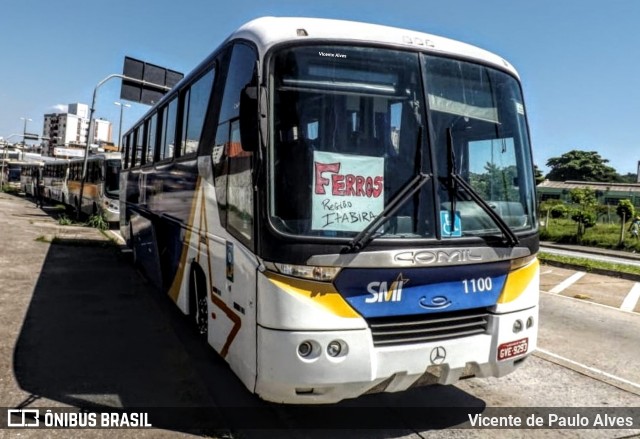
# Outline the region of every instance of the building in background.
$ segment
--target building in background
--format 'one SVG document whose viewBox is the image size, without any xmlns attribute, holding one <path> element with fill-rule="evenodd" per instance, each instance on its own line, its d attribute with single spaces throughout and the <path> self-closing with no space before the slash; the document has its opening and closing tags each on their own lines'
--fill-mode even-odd
<svg viewBox="0 0 640 439">
<path fill-rule="evenodd" d="M 56 156 L 82 156 L 87 143 L 87 139 L 89 124 L 89 109 L 88 105 L 79 103 L 68 104 L 68 111 L 65 113 L 44 114 L 44 120 L 43 137 L 50 139 L 44 143 L 43 155 Z M 103 119 L 94 119 L 94 139 L 89 143 L 97 149 L 103 144 L 112 144 L 112 123 Z"/>
<path fill-rule="evenodd" d="M 596 182 L 570 181 L 561 182 L 546 180 L 537 185 L 537 192 L 539 201 L 560 200 L 566 203 L 570 203 L 570 197 L 569 192 L 574 189 L 582 189 L 587 188 L 593 190 L 599 204 L 616 206 L 620 200 L 627 199 L 636 207 L 640 207 L 640 184 L 626 183 Z"/>
</svg>

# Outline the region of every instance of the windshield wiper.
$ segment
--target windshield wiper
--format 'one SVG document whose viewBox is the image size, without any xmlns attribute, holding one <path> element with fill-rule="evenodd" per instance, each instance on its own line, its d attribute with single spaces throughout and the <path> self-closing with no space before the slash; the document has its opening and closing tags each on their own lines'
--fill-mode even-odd
<svg viewBox="0 0 640 439">
<path fill-rule="evenodd" d="M 450 217 L 453 225 L 455 222 L 455 201 L 458 191 L 458 186 L 462 188 L 467 195 L 479 206 L 483 209 L 503 234 L 509 246 L 513 247 L 519 243 L 519 239 L 500 215 L 487 203 L 463 177 L 458 174 L 455 168 L 455 155 L 453 147 L 453 138 L 451 128 L 447 128 L 448 175 L 447 179 L 450 196 L 451 210 Z"/>
<path fill-rule="evenodd" d="M 375 232 L 395 214 L 399 208 L 417 192 L 421 189 L 424 184 L 430 180 L 432 174 L 427 174 L 420 172 L 409 182 L 401 190 L 387 205 L 380 214 L 352 239 L 345 249 L 343 249 L 342 253 L 348 253 L 360 251 L 363 248 L 370 242 Z"/>
<path fill-rule="evenodd" d="M 423 127 L 420 125 L 418 129 L 416 159 L 420 166 L 420 172 L 401 189 L 396 196 L 391 199 L 381 213 L 374 218 L 365 228 L 356 235 L 342 251 L 342 253 L 350 253 L 362 250 L 373 238 L 374 233 L 395 214 L 400 207 L 401 207 L 430 180 L 431 175 L 422 171 L 423 154 L 422 147 L 422 137 Z"/>
</svg>

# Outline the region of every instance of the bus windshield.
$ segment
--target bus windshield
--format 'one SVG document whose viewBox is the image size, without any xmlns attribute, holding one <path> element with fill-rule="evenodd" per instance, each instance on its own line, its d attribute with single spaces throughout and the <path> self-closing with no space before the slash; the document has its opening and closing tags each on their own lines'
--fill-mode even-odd
<svg viewBox="0 0 640 439">
<path fill-rule="evenodd" d="M 354 238 L 384 211 L 385 219 L 374 229 L 375 237 L 394 238 L 448 238 L 502 234 L 505 228 L 517 231 L 534 228 L 533 179 L 523 102 L 518 81 L 508 74 L 478 64 L 429 55 L 385 49 L 335 45 L 287 48 L 275 54 L 273 68 L 273 122 L 270 155 L 270 218 L 274 227 L 283 233 L 295 235 Z M 407 197 L 405 191 L 413 185 L 416 189 Z M 420 184 L 412 184 L 419 176 L 423 176 Z"/>
<path fill-rule="evenodd" d="M 121 167 L 121 160 L 119 159 L 117 160 L 107 160 L 106 163 L 105 188 L 105 195 L 111 198 L 119 198 L 119 183 Z"/>
</svg>

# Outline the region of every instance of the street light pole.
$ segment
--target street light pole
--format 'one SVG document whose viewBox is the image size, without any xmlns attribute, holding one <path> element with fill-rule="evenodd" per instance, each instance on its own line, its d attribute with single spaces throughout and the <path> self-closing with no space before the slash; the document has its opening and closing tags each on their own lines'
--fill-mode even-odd
<svg viewBox="0 0 640 439">
<path fill-rule="evenodd" d="M 122 137 L 121 135 L 122 129 L 123 113 L 124 107 L 131 107 L 131 105 L 130 104 L 126 104 L 119 102 L 114 102 L 114 104 L 120 107 L 119 129 L 118 132 L 118 151 L 122 151 Z"/>
<path fill-rule="evenodd" d="M 96 103 L 97 92 L 100 87 L 110 80 L 116 78 L 126 79 L 126 80 L 140 84 L 144 86 L 150 84 L 158 88 L 164 89 L 165 91 L 169 91 L 170 87 L 160 85 L 119 74 L 111 74 L 99 82 L 95 87 L 93 92 L 92 103 L 89 112 L 89 118 L 88 137 L 85 148 L 79 197 L 79 204 L 77 207 L 77 218 L 79 218 L 81 213 L 84 188 L 87 172 L 87 165 L 90 146 L 90 142 L 93 138 L 93 119 Z"/>
<path fill-rule="evenodd" d="M 23 137 L 23 146 L 26 146 L 26 140 L 27 126 L 27 122 L 32 120 L 31 118 L 21 117 L 19 118 L 22 120 L 24 120 Z"/>
</svg>

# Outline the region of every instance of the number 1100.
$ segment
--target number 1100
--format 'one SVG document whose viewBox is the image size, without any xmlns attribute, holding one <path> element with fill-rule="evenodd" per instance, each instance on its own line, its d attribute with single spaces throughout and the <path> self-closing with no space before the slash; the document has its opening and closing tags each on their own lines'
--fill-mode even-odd
<svg viewBox="0 0 640 439">
<path fill-rule="evenodd" d="M 489 291 L 492 289 L 492 280 L 489 276 L 484 278 L 468 279 L 461 280 L 464 286 L 464 290 L 465 294 Z"/>
</svg>

